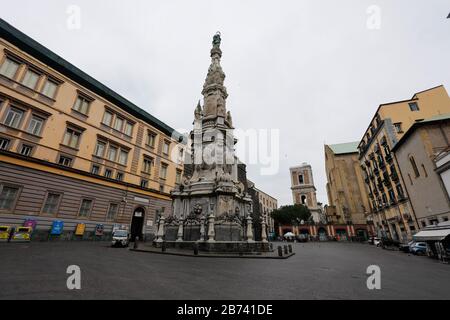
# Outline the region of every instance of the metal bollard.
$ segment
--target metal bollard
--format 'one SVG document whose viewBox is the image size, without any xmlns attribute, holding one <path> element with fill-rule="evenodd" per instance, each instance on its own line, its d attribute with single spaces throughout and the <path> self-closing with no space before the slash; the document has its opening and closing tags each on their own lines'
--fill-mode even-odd
<svg viewBox="0 0 450 320">
<path fill-rule="evenodd" d="M 133 248 L 136 249 L 137 249 L 138 245 L 139 238 L 137 235 L 134 240 Z"/>
<path fill-rule="evenodd" d="M 293 249 L 292 250 L 292 245 L 290 244 L 289 243 L 288 248 L 289 253 L 292 253 Z"/>
<path fill-rule="evenodd" d="M 288 255 L 286 254 L 288 254 L 288 249 L 287 245 L 284 245 L 284 254 Z"/>
<path fill-rule="evenodd" d="M 195 243 L 194 246 L 194 255 L 198 255 L 199 252 L 198 243 Z"/>
<path fill-rule="evenodd" d="M 162 242 L 161 248 L 162 252 L 166 252 L 166 242 L 164 242 L 166 241 Z"/>
<path fill-rule="evenodd" d="M 278 252 L 278 256 L 282 257 L 283 255 L 282 247 L 280 246 L 277 247 Z"/>
<path fill-rule="evenodd" d="M 272 252 L 273 248 L 273 243 L 270 243 L 269 246 L 269 247 Z"/>
</svg>

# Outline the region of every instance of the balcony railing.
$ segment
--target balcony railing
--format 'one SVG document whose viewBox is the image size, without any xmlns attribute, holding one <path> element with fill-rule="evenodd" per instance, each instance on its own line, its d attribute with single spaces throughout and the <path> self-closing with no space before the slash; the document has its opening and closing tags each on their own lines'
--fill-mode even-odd
<svg viewBox="0 0 450 320">
<path fill-rule="evenodd" d="M 387 154 L 385 157 L 385 160 L 390 163 L 393 159 L 391 154 Z"/>
</svg>

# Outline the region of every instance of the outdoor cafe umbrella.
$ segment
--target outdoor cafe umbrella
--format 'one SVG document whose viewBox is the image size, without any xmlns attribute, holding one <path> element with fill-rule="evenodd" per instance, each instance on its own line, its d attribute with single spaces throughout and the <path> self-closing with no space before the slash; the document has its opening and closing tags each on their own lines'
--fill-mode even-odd
<svg viewBox="0 0 450 320">
<path fill-rule="evenodd" d="M 284 234 L 284 237 L 295 237 L 295 234 L 291 232 L 286 232 L 288 233 Z"/>
</svg>

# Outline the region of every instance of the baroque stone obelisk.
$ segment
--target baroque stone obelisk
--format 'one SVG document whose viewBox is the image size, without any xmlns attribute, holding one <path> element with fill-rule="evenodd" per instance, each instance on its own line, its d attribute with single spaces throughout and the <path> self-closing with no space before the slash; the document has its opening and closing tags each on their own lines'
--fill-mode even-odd
<svg viewBox="0 0 450 320">
<path fill-rule="evenodd" d="M 172 191 L 173 205 L 172 215 L 166 219 L 166 226 L 165 241 L 176 241 L 178 246 L 192 242 L 204 243 L 209 248 L 219 251 L 225 249 L 218 244 L 225 244 L 229 250 L 235 244 L 257 246 L 253 239 L 252 206 L 252 201 L 243 184 L 238 178 L 238 162 L 234 150 L 236 141 L 234 137 L 231 113 L 227 112 L 226 101 L 228 94 L 224 85 L 225 75 L 220 64 L 222 53 L 220 48 L 221 38 L 218 32 L 213 38 L 211 53 L 211 61 L 202 91 L 203 99 L 203 107 L 199 101 L 194 111 L 194 120 L 188 143 L 191 147 L 186 160 L 187 165 L 192 170 L 186 170 L 182 183 Z"/>
</svg>

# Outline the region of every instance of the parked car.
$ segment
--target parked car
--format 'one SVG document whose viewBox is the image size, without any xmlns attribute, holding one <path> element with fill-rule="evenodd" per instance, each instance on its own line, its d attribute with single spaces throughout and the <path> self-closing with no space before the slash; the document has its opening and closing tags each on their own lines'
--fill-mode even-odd
<svg viewBox="0 0 450 320">
<path fill-rule="evenodd" d="M 127 230 L 117 230 L 113 232 L 112 239 L 112 246 L 118 246 L 127 247 L 129 244 L 130 236 Z"/>
<path fill-rule="evenodd" d="M 424 242 L 416 242 L 418 243 L 414 243 L 410 248 L 411 253 L 412 253 L 415 255 L 426 254 L 427 252 L 427 244 Z"/>
<path fill-rule="evenodd" d="M 401 244 L 399 247 L 399 250 L 406 253 L 410 253 L 411 251 L 411 247 L 417 242 L 413 241 L 411 241 L 405 244 Z"/>
</svg>

